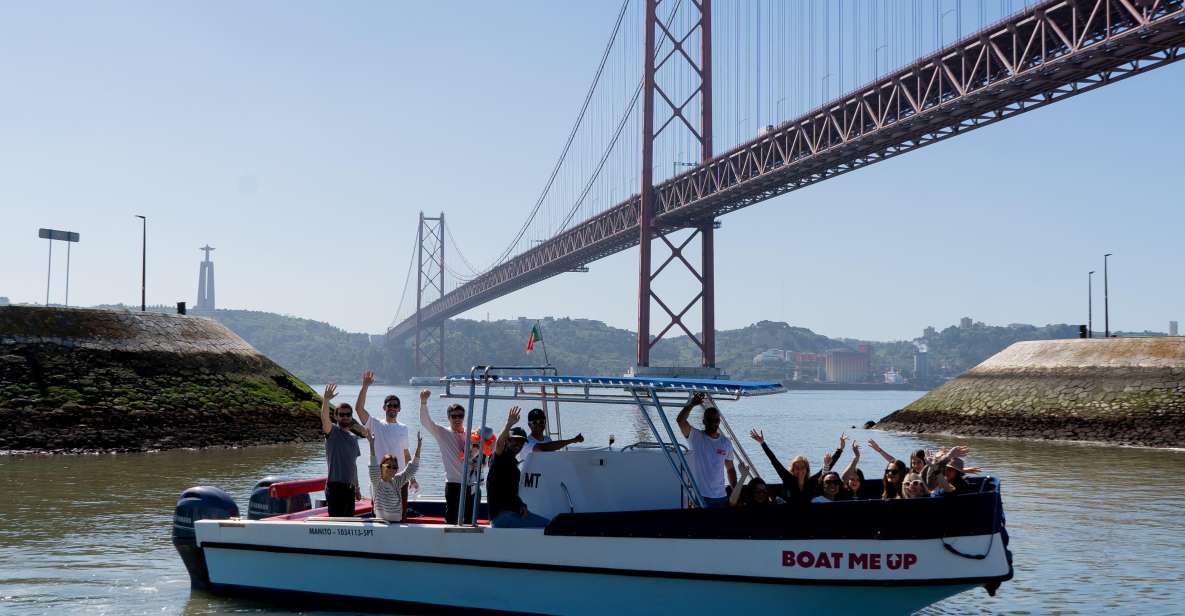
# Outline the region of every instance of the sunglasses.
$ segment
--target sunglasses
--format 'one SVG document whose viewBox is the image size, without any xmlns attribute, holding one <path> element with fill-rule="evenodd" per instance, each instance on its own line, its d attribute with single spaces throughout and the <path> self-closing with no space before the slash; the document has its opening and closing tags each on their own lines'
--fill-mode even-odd
<svg viewBox="0 0 1185 616">
<path fill-rule="evenodd" d="M 449 415 L 449 419 L 453 420 L 464 419 L 464 415 L 465 414 L 462 413 L 458 414 L 451 414 Z"/>
<path fill-rule="evenodd" d="M 923 486 L 924 488 L 924 484 L 922 481 L 918 480 L 912 480 L 914 481 L 910 481 L 907 485 L 911 487 L 916 486 Z"/>
<path fill-rule="evenodd" d="M 392 403 L 390 404 L 385 405 L 386 410 L 387 409 L 399 409 L 401 405 Z"/>
</svg>

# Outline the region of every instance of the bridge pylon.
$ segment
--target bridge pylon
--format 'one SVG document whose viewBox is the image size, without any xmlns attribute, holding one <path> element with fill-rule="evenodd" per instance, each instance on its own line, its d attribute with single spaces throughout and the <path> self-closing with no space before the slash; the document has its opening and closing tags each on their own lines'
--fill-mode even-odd
<svg viewBox="0 0 1185 616">
<path fill-rule="evenodd" d="M 423 327 L 421 321 L 422 310 L 426 299 L 429 303 L 443 299 L 445 292 L 444 246 L 445 222 L 443 211 L 438 217 L 427 217 L 420 211 L 417 238 L 417 265 L 416 320 L 414 346 L 416 376 L 425 376 L 425 370 L 431 369 L 436 371 L 436 376 L 443 376 L 445 372 L 444 355 L 445 351 L 444 320 L 434 327 Z"/>
<path fill-rule="evenodd" d="M 658 228 L 652 224 L 661 207 L 654 189 L 654 160 L 655 142 L 661 135 L 676 132 L 699 145 L 699 163 L 712 160 L 712 101 L 711 0 L 690 0 L 683 9 L 691 12 L 692 17 L 664 24 L 656 14 L 662 0 L 646 0 L 644 35 L 644 52 L 639 230 L 640 242 L 637 364 L 639 368 L 650 367 L 650 351 L 669 332 L 677 328 L 687 335 L 701 350 L 701 368 L 715 369 L 714 272 L 714 240 L 715 221 L 710 217 L 692 222 L 693 232 L 681 241 L 673 241 L 669 234 L 673 229 Z M 699 291 L 685 306 L 664 299 L 654 288 L 654 283 L 661 274 L 684 267 L 700 285 Z M 656 304 L 665 315 L 666 326 L 651 337 L 651 307 Z M 669 249 L 669 255 L 657 268 L 653 268 L 652 243 L 656 238 Z M 697 303 L 700 309 L 701 322 L 699 336 L 684 323 L 684 318 Z M 700 261 L 698 269 L 683 253 L 695 239 L 699 239 Z M 655 128 L 655 101 L 660 102 L 664 120 Z M 676 72 L 691 81 L 670 78 Z M 673 161 L 675 165 L 696 166 L 682 161 Z M 661 46 L 664 52 L 660 57 L 655 54 Z M 698 37 L 699 49 L 693 48 Z"/>
</svg>

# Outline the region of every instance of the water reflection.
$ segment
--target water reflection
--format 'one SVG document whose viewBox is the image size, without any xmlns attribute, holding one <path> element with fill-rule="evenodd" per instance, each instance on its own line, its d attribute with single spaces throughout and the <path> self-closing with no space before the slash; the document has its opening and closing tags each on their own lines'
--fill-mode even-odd
<svg viewBox="0 0 1185 616">
<path fill-rule="evenodd" d="M 229 491 L 244 510 L 249 489 L 265 474 L 315 477 L 324 474 L 323 446 L 318 443 L 249 448 L 67 457 L 0 457 L 0 610 L 21 613 L 72 612 L 135 614 L 214 614 L 284 610 L 275 606 L 190 592 L 188 578 L 169 541 L 172 508 L 181 490 L 197 484 L 217 485 Z M 1185 452 L 985 439 L 963 439 L 972 448 L 971 461 L 1002 480 L 1017 577 L 991 599 L 979 588 L 926 610 L 926 614 L 1009 613 L 1173 613 L 1185 602 L 1184 495 L 1174 480 L 1185 472 Z M 734 429 L 762 473 L 771 477 L 772 469 L 746 434 L 751 427 L 762 428 L 772 448 L 785 460 L 801 452 L 816 464 L 844 430 L 862 442 L 871 436 L 892 454 L 905 458 L 912 449 L 952 444 L 952 439 L 880 433 L 851 428 L 905 405 L 919 394 L 908 392 L 796 392 L 722 406 Z M 563 406 L 565 434 L 584 433 L 588 445 L 605 446 L 613 433 L 619 446 L 652 439 L 645 421 L 628 408 Z M 427 438 L 420 480 L 424 494 L 439 495 L 443 490 L 443 471 L 432 440 Z M 417 401 L 415 389 L 377 387 L 372 396 L 397 393 L 404 401 Z M 501 427 L 509 403 L 490 404 L 489 424 Z M 861 468 L 877 475 L 884 462 L 868 450 Z M 400 418 L 413 432 L 419 429 L 414 403 Z M 444 402 L 432 401 L 433 418 L 443 422 Z M 352 401 L 357 389 L 342 387 L 343 399 Z"/>
</svg>

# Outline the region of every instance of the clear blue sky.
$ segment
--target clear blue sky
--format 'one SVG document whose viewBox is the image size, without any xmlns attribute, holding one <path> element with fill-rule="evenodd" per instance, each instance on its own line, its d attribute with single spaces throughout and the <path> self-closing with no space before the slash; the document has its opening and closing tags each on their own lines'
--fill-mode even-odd
<svg viewBox="0 0 1185 616">
<path fill-rule="evenodd" d="M 194 302 L 201 244 L 214 245 L 219 306 L 272 311 L 323 320 L 353 331 L 382 332 L 395 314 L 419 210 L 445 211 L 454 235 L 474 261 L 487 262 L 499 252 L 532 205 L 571 121 L 616 12 L 616 3 L 311 3 L 6 3 L 0 7 L 0 38 L 5 94 L 0 101 L 0 294 L 22 303 L 44 300 L 46 247 L 35 231 L 42 226 L 82 232 L 72 259 L 71 304 L 139 303 L 140 213 L 149 216 L 149 303 Z M 717 238 L 718 326 L 731 329 L 761 319 L 785 320 L 827 334 L 879 339 L 913 338 L 927 325 L 948 325 L 964 315 L 990 323 L 1085 321 L 1086 271 L 1098 268 L 1096 322 L 1101 330 L 1102 253 L 1111 251 L 1112 329 L 1164 331 L 1170 318 L 1185 321 L 1182 195 L 1180 100 L 1185 100 L 1184 64 L 1162 69 L 726 216 Z M 594 318 L 627 328 L 635 324 L 636 249 L 593 264 L 589 274 L 569 274 L 488 304 L 465 316 L 477 318 L 555 315 Z M 56 247 L 54 302 L 62 299 L 64 259 Z"/>
</svg>

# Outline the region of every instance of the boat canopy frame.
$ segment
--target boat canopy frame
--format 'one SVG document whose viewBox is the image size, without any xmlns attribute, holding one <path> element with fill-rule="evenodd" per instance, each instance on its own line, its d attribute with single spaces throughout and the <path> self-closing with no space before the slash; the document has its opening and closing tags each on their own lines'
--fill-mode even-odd
<svg viewBox="0 0 1185 616">
<path fill-rule="evenodd" d="M 663 404 L 684 406 L 695 393 L 704 393 L 712 407 L 717 400 L 739 400 L 744 397 L 781 393 L 786 389 L 779 383 L 726 380 L 653 377 L 615 377 L 560 375 L 554 366 L 511 366 L 477 365 L 467 373 L 452 374 L 440 379 L 445 389 L 442 399 L 468 399 L 466 434 L 472 434 L 477 400 L 482 402 L 480 429 L 488 428 L 488 406 L 490 400 L 518 401 L 523 400 L 541 400 L 545 408 L 548 400 L 554 402 L 558 424 L 560 403 L 611 404 L 632 406 L 638 409 L 694 506 L 702 508 L 705 503 Z M 471 456 L 463 457 L 462 482 L 456 526 L 466 526 L 462 512 L 472 509 L 469 526 L 477 527 L 477 499 L 468 503 L 471 488 L 475 493 L 481 483 L 480 471 L 475 481 L 470 478 Z M 721 422 L 742 460 L 755 468 L 721 412 Z M 483 448 L 478 449 L 478 470 L 485 466 L 487 457 Z M 657 424 L 650 414 L 651 407 L 659 419 Z"/>
</svg>

